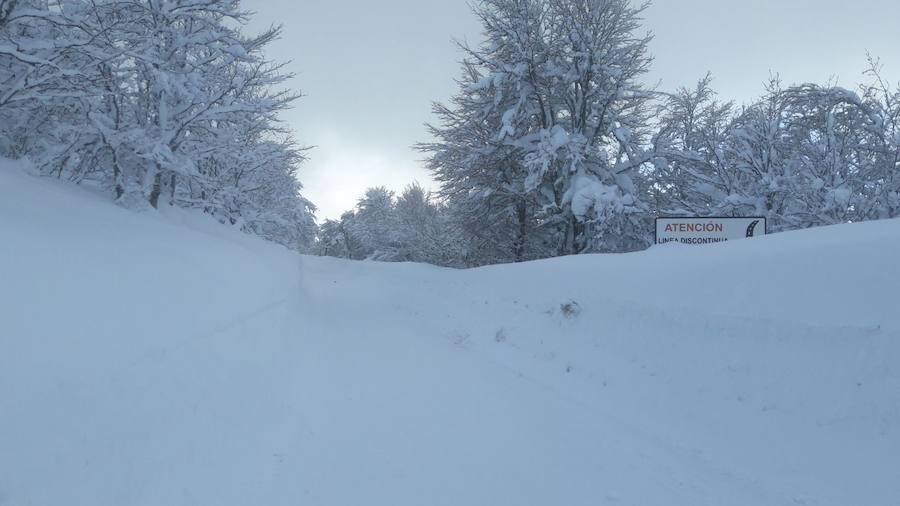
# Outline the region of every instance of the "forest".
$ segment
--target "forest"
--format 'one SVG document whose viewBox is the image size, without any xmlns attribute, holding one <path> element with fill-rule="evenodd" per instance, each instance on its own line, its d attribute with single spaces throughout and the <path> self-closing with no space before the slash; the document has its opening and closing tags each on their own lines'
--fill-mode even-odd
<svg viewBox="0 0 900 506">
<path fill-rule="evenodd" d="M 478 0 L 471 8 L 482 27 L 482 40 L 474 45 L 459 42 L 460 66 L 455 95 L 433 104 L 435 122 L 424 126 L 418 149 L 437 191 L 413 183 L 397 194 L 384 187 L 372 187 L 339 220 L 316 220 L 314 204 L 304 197 L 299 177 L 308 151 L 279 116 L 301 97 L 286 84 L 292 75 L 266 55 L 267 46 L 281 34 L 280 26 L 250 35 L 241 28 L 252 15 L 235 0 L 0 0 L 0 157 L 26 160 L 34 172 L 97 189 L 136 212 L 170 205 L 199 210 L 226 224 L 305 253 L 361 260 L 425 262 L 450 267 L 468 267 L 588 253 L 631 252 L 650 247 L 656 216 L 765 216 L 771 232 L 900 217 L 900 87 L 885 79 L 878 57 L 868 56 L 865 80 L 852 90 L 829 83 L 786 84 L 773 74 L 755 102 L 739 104 L 717 94 L 711 74 L 681 89 L 663 90 L 646 83 L 653 59 L 641 17 L 653 5 L 624 0 Z"/>
</svg>

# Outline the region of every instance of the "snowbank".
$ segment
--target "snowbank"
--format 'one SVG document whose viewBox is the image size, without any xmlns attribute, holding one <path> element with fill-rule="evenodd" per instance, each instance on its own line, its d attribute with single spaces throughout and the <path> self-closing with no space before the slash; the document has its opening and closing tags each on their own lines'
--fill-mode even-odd
<svg viewBox="0 0 900 506">
<path fill-rule="evenodd" d="M 824 228 L 697 248 L 669 245 L 638 254 L 581 257 L 460 271 L 410 264 L 381 264 L 303 257 L 185 211 L 135 213 L 117 208 L 105 198 L 56 181 L 35 179 L 5 162 L 0 167 L 0 482 L 2 505 L 426 505 L 845 505 L 895 506 L 900 498 L 900 310 L 900 221 Z"/>
</svg>

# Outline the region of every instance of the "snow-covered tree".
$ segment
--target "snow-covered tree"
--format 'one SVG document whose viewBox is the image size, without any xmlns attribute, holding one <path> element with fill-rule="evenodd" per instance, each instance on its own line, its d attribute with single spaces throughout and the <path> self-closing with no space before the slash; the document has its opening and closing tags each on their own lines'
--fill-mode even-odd
<svg viewBox="0 0 900 506">
<path fill-rule="evenodd" d="M 641 147 L 646 134 L 648 93 L 638 83 L 651 61 L 647 51 L 649 36 L 639 34 L 642 6 L 633 7 L 628 0 L 483 0 L 474 7 L 482 23 L 485 39 L 480 47 L 462 46 L 466 54 L 460 89 L 451 106 L 435 105 L 442 124 L 430 130 L 437 140 L 419 147 L 430 154 L 429 165 L 443 185 L 442 195 L 469 202 L 465 207 L 486 218 L 485 226 L 508 221 L 520 230 L 513 233 L 517 250 L 527 243 L 526 231 L 537 223 L 554 246 L 556 255 L 592 251 L 623 251 L 647 245 L 646 208 L 634 179 L 653 156 Z M 518 260 L 524 257 L 522 249 L 514 254 Z"/>
<path fill-rule="evenodd" d="M 737 112 L 730 104 L 716 103 L 707 77 L 693 90 L 683 90 L 669 97 L 660 115 L 660 129 L 654 139 L 657 156 L 651 191 L 659 211 L 664 214 L 711 215 L 762 215 L 768 218 L 771 231 L 779 231 L 896 215 L 896 179 L 898 154 L 896 144 L 896 98 L 882 80 L 863 88 L 859 93 L 831 85 L 806 84 L 782 88 L 776 78 L 772 80 L 763 98 Z"/>
<path fill-rule="evenodd" d="M 87 102 L 101 95 L 100 65 L 114 54 L 104 40 L 106 28 L 96 23 L 92 8 L 87 2 L 70 0 L 4 0 L 0 6 L 0 149 L 3 155 L 16 158 L 27 155 L 58 156 L 60 169 L 74 166 L 78 161 L 74 148 L 90 151 L 90 137 L 83 134 Z"/>
<path fill-rule="evenodd" d="M 299 96 L 280 88 L 288 77 L 282 66 L 265 58 L 264 49 L 281 33 L 276 27 L 249 38 L 239 29 L 250 18 L 236 0 L 22 0 L 0 4 L 0 120 L 1 148 L 7 156 L 28 156 L 43 173 L 109 190 L 121 205 L 132 208 L 158 207 L 161 203 L 199 208 L 243 229 L 300 249 L 314 239 L 313 206 L 301 196 L 295 173 L 303 155 L 277 116 Z"/>
<path fill-rule="evenodd" d="M 225 0 L 198 2 L 183 0 L 140 1 L 109 3 L 119 20 L 110 31 L 123 51 L 109 72 L 122 101 L 116 107 L 93 111 L 90 118 L 113 151 L 128 151 L 130 159 L 115 164 L 115 187 L 119 200 L 129 206 L 158 205 L 161 194 L 166 190 L 173 195 L 180 178 L 191 179 L 200 176 L 196 164 L 215 148 L 221 157 L 240 156 L 247 139 L 234 140 L 234 136 L 248 136 L 258 142 L 264 130 L 271 130 L 277 112 L 287 107 L 296 96 L 287 91 L 271 91 L 288 77 L 263 57 L 262 49 L 279 34 L 275 28 L 253 38 L 244 37 L 233 25 L 245 22 L 247 14 L 238 8 L 238 2 Z"/>
<path fill-rule="evenodd" d="M 399 237 L 396 217 L 394 211 L 394 193 L 383 187 L 369 188 L 359 200 L 355 210 L 348 224 L 348 229 L 354 238 L 361 244 L 366 257 L 375 260 L 393 261 L 397 259 L 399 242 Z"/>
<path fill-rule="evenodd" d="M 313 252 L 320 256 L 327 256 L 341 258 L 351 258 L 347 235 L 342 222 L 338 220 L 327 219 L 319 226 L 317 238 Z"/>
<path fill-rule="evenodd" d="M 731 167 L 724 148 L 734 115 L 733 104 L 719 102 L 711 86 L 711 76 L 707 75 L 692 89 L 682 88 L 667 96 L 658 111 L 658 129 L 653 139 L 656 156 L 651 178 L 650 191 L 654 209 L 661 215 L 717 215 L 728 214 L 723 207 L 729 196 L 736 194 L 738 182 Z"/>
<path fill-rule="evenodd" d="M 398 235 L 398 254 L 404 261 L 425 262 L 431 255 L 430 246 L 436 242 L 438 209 L 433 205 L 427 192 L 417 183 L 412 183 L 395 199 L 394 210 Z"/>
<path fill-rule="evenodd" d="M 465 246 L 458 230 L 449 215 L 448 208 L 440 203 L 417 182 L 407 186 L 395 201 L 394 212 L 398 229 L 398 259 L 414 262 L 424 262 L 446 266 L 465 266 Z"/>
<path fill-rule="evenodd" d="M 861 86 L 861 99 L 867 105 L 865 112 L 868 120 L 864 124 L 868 135 L 867 140 L 865 163 L 860 169 L 861 177 L 864 181 L 862 191 L 865 196 L 865 203 L 859 206 L 858 214 L 861 219 L 883 219 L 900 217 L 900 83 L 892 86 L 883 76 L 880 62 L 870 56 L 868 75 L 872 82 Z"/>
<path fill-rule="evenodd" d="M 468 260 L 464 239 L 449 216 L 446 206 L 439 202 L 419 184 L 413 182 L 398 197 L 383 187 L 369 188 L 358 202 L 356 208 L 343 214 L 339 220 L 327 220 L 319 229 L 318 239 L 314 250 L 319 255 L 362 260 L 421 262 L 453 267 L 464 267 L 473 265 Z"/>
</svg>

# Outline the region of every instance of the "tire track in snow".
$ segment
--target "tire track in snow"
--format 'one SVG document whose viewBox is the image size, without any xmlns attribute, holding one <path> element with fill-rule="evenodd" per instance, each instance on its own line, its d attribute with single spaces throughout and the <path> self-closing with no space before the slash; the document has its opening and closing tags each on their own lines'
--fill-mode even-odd
<svg viewBox="0 0 900 506">
<path fill-rule="evenodd" d="M 146 349 L 129 360 L 117 366 L 108 368 L 101 377 L 93 378 L 92 384 L 102 379 L 101 384 L 110 386 L 121 384 L 129 378 L 134 378 L 139 376 L 135 369 L 150 366 L 161 367 L 164 362 L 172 359 L 192 346 L 201 345 L 215 337 L 234 329 L 243 324 L 267 314 L 283 306 L 290 300 L 291 296 L 287 296 L 262 305 L 216 325 L 211 326 L 208 330 L 194 333 L 178 340 L 172 345 Z M 88 386 L 84 378 L 67 378 L 67 381 L 76 381 L 82 383 L 82 387 Z"/>
<path fill-rule="evenodd" d="M 533 375 L 521 369 L 469 347 L 463 347 L 451 342 L 449 348 L 460 354 L 464 354 L 508 375 L 513 380 L 532 385 L 535 389 L 575 408 L 585 417 L 604 422 L 612 431 L 608 433 L 623 436 L 631 441 L 632 447 L 646 460 L 653 459 L 662 469 L 671 468 L 695 469 L 697 478 L 701 477 L 712 483 L 730 482 L 732 490 L 738 490 L 758 504 L 777 504 L 791 498 L 785 497 L 749 476 L 730 468 L 726 465 L 704 457 L 689 446 L 684 446 L 669 440 L 645 423 L 639 423 L 635 420 L 625 420 L 613 411 L 581 397 L 568 393 L 559 386 L 539 379 Z M 664 457 L 668 462 L 660 462 Z M 692 486 L 702 486 L 699 482 Z"/>
<path fill-rule="evenodd" d="M 143 353 L 137 358 L 128 364 L 128 367 L 136 366 L 151 359 L 164 359 L 185 349 L 191 345 L 202 343 L 218 335 L 222 334 L 256 318 L 272 311 L 284 305 L 288 301 L 289 295 L 283 298 L 260 306 L 255 309 L 217 325 L 212 326 L 209 330 L 196 333 L 178 341 L 176 345 L 155 350 L 149 350 Z"/>
</svg>

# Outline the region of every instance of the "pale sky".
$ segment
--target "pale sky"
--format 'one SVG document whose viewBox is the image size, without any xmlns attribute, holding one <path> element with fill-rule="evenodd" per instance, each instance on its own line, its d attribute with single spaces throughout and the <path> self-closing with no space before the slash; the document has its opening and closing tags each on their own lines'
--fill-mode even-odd
<svg viewBox="0 0 900 506">
<path fill-rule="evenodd" d="M 423 124 L 431 120 L 431 101 L 448 99 L 453 93 L 461 55 L 452 39 L 480 40 L 479 27 L 465 0 L 244 0 L 243 6 L 257 13 L 248 30 L 254 31 L 271 24 L 283 24 L 284 36 L 268 50 L 275 60 L 292 60 L 289 70 L 297 75 L 290 85 L 306 95 L 284 119 L 292 126 L 300 143 L 315 146 L 300 173 L 305 195 L 319 207 L 319 220 L 339 217 L 343 211 L 351 209 L 366 187 L 381 185 L 397 191 L 415 180 L 429 187 L 434 185 L 411 145 L 428 139 Z M 900 18 L 900 2 L 893 0 L 656 0 L 646 13 L 645 27 L 656 36 L 650 48 L 656 60 L 647 81 L 664 91 L 691 85 L 710 70 L 720 97 L 745 102 L 760 94 L 769 74 L 777 72 L 785 83 L 828 81 L 832 77 L 847 87 L 861 80 L 867 50 L 882 59 L 887 77 L 896 80 L 900 74 L 900 34 L 895 26 Z"/>
</svg>

